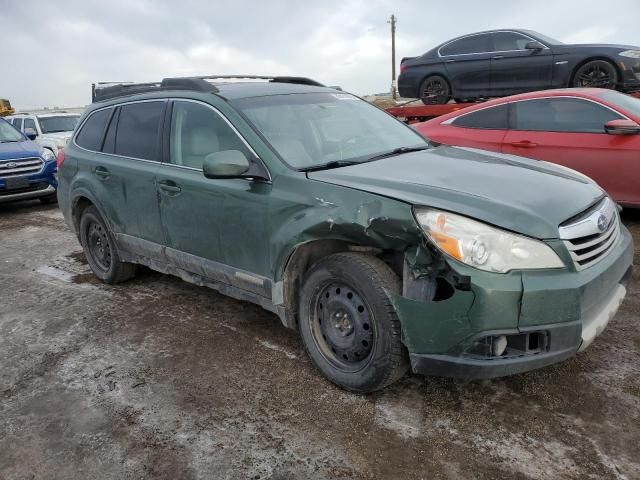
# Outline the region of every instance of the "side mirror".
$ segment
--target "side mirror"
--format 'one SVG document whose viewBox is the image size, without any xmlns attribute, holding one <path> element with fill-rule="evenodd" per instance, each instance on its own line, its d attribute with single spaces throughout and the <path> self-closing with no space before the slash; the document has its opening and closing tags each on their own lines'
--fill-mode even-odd
<svg viewBox="0 0 640 480">
<path fill-rule="evenodd" d="M 629 135 L 640 134 L 640 125 L 635 122 L 631 120 L 619 119 L 621 120 L 613 120 L 606 123 L 604 128 L 606 133 L 610 135 Z"/>
<path fill-rule="evenodd" d="M 26 128 L 24 131 L 25 136 L 30 140 L 36 140 L 34 139 L 38 136 L 36 131 L 32 128 Z"/>
<path fill-rule="evenodd" d="M 526 50 L 535 50 L 535 51 L 544 49 L 546 47 L 540 43 L 536 41 L 531 41 L 526 44 L 525 47 Z"/>
<path fill-rule="evenodd" d="M 226 150 L 213 153 L 206 156 L 203 163 L 203 172 L 206 177 L 212 179 L 237 178 L 246 177 L 250 169 L 251 165 L 244 153 L 238 150 Z"/>
</svg>

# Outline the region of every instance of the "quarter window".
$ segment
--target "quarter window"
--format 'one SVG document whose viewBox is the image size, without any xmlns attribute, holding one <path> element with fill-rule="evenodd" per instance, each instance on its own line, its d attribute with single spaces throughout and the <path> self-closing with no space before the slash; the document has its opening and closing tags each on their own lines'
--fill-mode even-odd
<svg viewBox="0 0 640 480">
<path fill-rule="evenodd" d="M 492 35 L 493 44 L 494 46 L 493 51 L 504 51 L 525 50 L 526 44 L 532 41 L 530 38 L 514 32 L 500 32 Z"/>
<path fill-rule="evenodd" d="M 608 121 L 622 119 L 620 115 L 607 108 L 586 100 L 566 98 L 545 99 L 522 101 L 513 103 L 513 109 L 512 113 L 514 129 L 528 131 L 574 132 L 587 133 L 605 133 L 604 126 Z"/>
<path fill-rule="evenodd" d="M 109 119 L 112 109 L 104 109 L 102 110 L 98 110 L 89 117 L 82 127 L 76 138 L 76 143 L 83 148 L 94 151 L 101 151 L 103 137 L 107 122 Z"/>
<path fill-rule="evenodd" d="M 441 56 L 480 53 L 483 53 L 492 51 L 492 46 L 489 34 L 484 34 L 480 35 L 474 35 L 456 40 L 446 45 L 440 49 Z"/>
<path fill-rule="evenodd" d="M 160 123 L 165 102 L 155 101 L 129 104 L 121 106 L 119 116 L 115 141 L 115 154 L 134 158 L 150 160 L 158 160 L 158 150 Z"/>
<path fill-rule="evenodd" d="M 194 102 L 175 101 L 172 112 L 171 133 L 170 162 L 173 164 L 192 168 L 201 169 L 205 158 L 212 153 L 231 150 L 240 150 L 250 159 L 249 150 L 241 139 L 223 118 L 211 108 Z"/>
<path fill-rule="evenodd" d="M 466 128 L 489 129 L 506 130 L 508 127 L 508 106 L 507 104 L 489 108 L 463 115 L 455 119 L 452 123 L 454 126 Z"/>
</svg>

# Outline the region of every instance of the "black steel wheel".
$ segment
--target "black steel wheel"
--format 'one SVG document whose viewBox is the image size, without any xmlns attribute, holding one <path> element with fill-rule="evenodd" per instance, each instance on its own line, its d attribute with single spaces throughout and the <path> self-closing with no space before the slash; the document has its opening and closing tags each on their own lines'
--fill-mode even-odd
<svg viewBox="0 0 640 480">
<path fill-rule="evenodd" d="M 330 380 L 342 388 L 358 392 L 371 392 L 382 388 L 401 378 L 408 368 L 407 353 L 401 340 L 401 326 L 391 300 L 391 295 L 400 293 L 399 277 L 380 258 L 359 253 L 338 253 L 324 258 L 315 264 L 306 274 L 301 289 L 299 303 L 299 328 L 306 349 L 315 366 Z"/>
<path fill-rule="evenodd" d="M 609 62 L 602 60 L 594 60 L 582 65 L 575 73 L 573 79 L 572 86 L 580 88 L 598 88 L 615 89 L 618 84 L 618 74 L 616 68 Z"/>
<path fill-rule="evenodd" d="M 443 77 L 439 75 L 432 75 L 425 79 L 421 85 L 420 90 L 420 98 L 425 105 L 445 104 L 449 101 L 451 94 L 448 81 Z"/>
<path fill-rule="evenodd" d="M 313 337 L 320 350 L 327 360 L 337 367 L 348 372 L 356 372 L 364 368 L 370 359 L 375 343 L 376 330 L 371 311 L 366 302 L 359 293 L 342 282 L 330 282 L 318 293 L 314 308 L 314 312 L 310 318 Z"/>
<path fill-rule="evenodd" d="M 111 284 L 121 282 L 130 278 L 135 274 L 135 264 L 121 262 L 114 239 L 108 227 L 94 206 L 90 206 L 83 211 L 80 220 L 80 241 L 89 265 L 95 275 L 104 282 Z"/>
</svg>

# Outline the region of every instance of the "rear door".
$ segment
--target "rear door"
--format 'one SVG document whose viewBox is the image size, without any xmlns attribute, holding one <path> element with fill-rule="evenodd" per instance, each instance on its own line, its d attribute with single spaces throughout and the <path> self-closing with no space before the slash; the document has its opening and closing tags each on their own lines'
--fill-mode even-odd
<svg viewBox="0 0 640 480">
<path fill-rule="evenodd" d="M 546 48 L 541 50 L 529 50 L 525 48 L 526 44 L 535 40 L 517 32 L 497 32 L 490 35 L 494 51 L 491 57 L 491 85 L 492 95 L 499 96 L 551 88 L 553 64 L 553 56 L 550 49 Z"/>
<path fill-rule="evenodd" d="M 426 133 L 428 137 L 440 143 L 457 146 L 463 146 L 498 152 L 502 152 L 502 145 L 508 126 L 508 104 L 503 104 L 474 111 L 443 122 L 439 128 L 435 129 L 433 135 Z"/>
<path fill-rule="evenodd" d="M 572 168 L 592 178 L 617 201 L 631 202 L 640 184 L 639 149 L 639 136 L 619 136 L 606 134 L 604 128 L 606 122 L 623 118 L 620 114 L 598 103 L 574 97 L 550 97 L 543 99 L 536 99 L 511 103 L 511 111 L 510 116 L 512 129 L 505 135 L 503 152 L 541 160 L 545 160 Z"/>
<path fill-rule="evenodd" d="M 128 103 L 116 108 L 98 110 L 89 117 L 79 131 L 76 142 L 83 150 L 78 163 L 91 186 L 95 198 L 110 223 L 120 245 L 133 252 L 152 258 L 158 258 L 160 250 L 158 246 L 164 243 L 164 236 L 160 220 L 155 181 L 161 155 L 160 132 L 166 100 L 156 100 Z"/>
<path fill-rule="evenodd" d="M 267 283 L 251 274 L 268 276 L 270 263 L 267 224 L 267 209 L 271 186 L 246 179 L 206 179 L 201 168 L 205 157 L 213 153 L 240 149 L 249 159 L 255 155 L 226 118 L 215 107 L 195 101 L 174 100 L 168 125 L 169 153 L 158 179 L 161 215 L 167 238 L 167 256 L 181 268 L 199 274 L 261 294 L 266 294 Z"/>
<path fill-rule="evenodd" d="M 444 63 L 448 78 L 453 90 L 454 95 L 458 97 L 466 95 L 471 96 L 488 96 L 491 83 L 491 54 L 492 46 L 489 34 L 477 34 L 455 40 L 441 47 L 438 52 Z"/>
</svg>

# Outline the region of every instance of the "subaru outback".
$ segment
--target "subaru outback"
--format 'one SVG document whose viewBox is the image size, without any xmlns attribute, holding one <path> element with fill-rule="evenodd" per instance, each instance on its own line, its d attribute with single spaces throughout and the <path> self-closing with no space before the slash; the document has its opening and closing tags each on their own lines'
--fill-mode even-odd
<svg viewBox="0 0 640 480">
<path fill-rule="evenodd" d="M 617 205 L 590 178 L 551 163 L 457 147 L 433 147 L 408 126 L 355 96 L 308 79 L 293 77 L 256 78 L 250 82 L 218 77 L 197 77 L 142 84 L 113 85 L 97 90 L 60 162 L 58 199 L 68 225 L 76 232 L 93 273 L 107 284 L 131 279 L 138 263 L 255 304 L 275 313 L 286 327 L 298 330 L 311 360 L 320 372 L 343 388 L 364 393 L 380 389 L 401 378 L 409 368 L 418 373 L 466 378 L 490 378 L 523 372 L 567 359 L 588 346 L 609 322 L 622 302 L 631 273 L 633 247 L 630 235 L 620 220 Z"/>
</svg>

